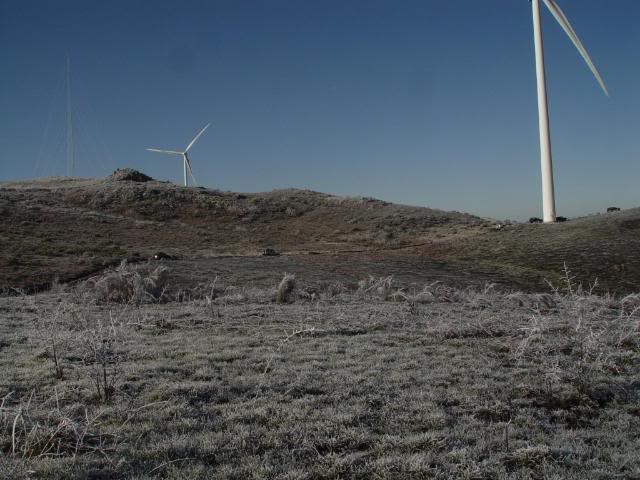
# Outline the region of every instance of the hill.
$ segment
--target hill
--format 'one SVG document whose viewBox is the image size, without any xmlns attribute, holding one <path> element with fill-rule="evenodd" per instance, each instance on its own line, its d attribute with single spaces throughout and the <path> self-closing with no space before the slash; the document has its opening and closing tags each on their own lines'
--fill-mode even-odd
<svg viewBox="0 0 640 480">
<path fill-rule="evenodd" d="M 313 277 L 316 271 L 350 280 L 371 273 L 397 276 L 407 281 L 443 280 L 461 284 L 490 281 L 522 289 L 546 289 L 545 279 L 558 281 L 565 261 L 580 281 L 587 283 L 598 277 L 601 288 L 622 292 L 637 290 L 640 277 L 640 209 L 581 219 L 557 225 L 513 225 L 497 230 L 494 223 L 468 214 L 393 204 L 370 198 L 336 196 L 305 190 L 290 189 L 261 193 L 234 193 L 195 187 L 187 188 L 153 180 L 136 171 L 120 170 L 105 179 L 50 178 L 0 183 L 0 223 L 1 227 L 0 288 L 44 288 L 56 278 L 63 282 L 73 281 L 128 258 L 133 261 L 146 259 L 161 251 L 177 259 L 174 270 L 193 282 L 223 271 L 259 282 L 263 276 L 281 276 L 282 270 L 295 271 Z M 261 256 L 266 247 L 285 254 L 277 259 Z"/>
<path fill-rule="evenodd" d="M 638 209 L 585 218 L 555 225 L 499 225 L 466 214 L 397 205 L 367 198 L 344 198 L 301 190 L 242 194 L 173 186 L 132 171 L 120 171 L 104 180 L 52 178 L 0 185 L 0 276 L 7 293 L 46 289 L 58 276 L 61 281 L 86 280 L 33 295 L 0 295 L 0 479 L 269 478 L 637 478 L 640 383 L 639 295 L 609 296 L 578 288 L 577 283 L 600 275 L 600 289 L 623 293 L 638 289 Z M 547 293 L 501 291 L 518 289 L 549 290 L 545 280 L 568 287 Z M 96 272 L 125 259 L 140 263 Z M 481 285 L 487 281 L 499 283 L 503 288 Z"/>
</svg>

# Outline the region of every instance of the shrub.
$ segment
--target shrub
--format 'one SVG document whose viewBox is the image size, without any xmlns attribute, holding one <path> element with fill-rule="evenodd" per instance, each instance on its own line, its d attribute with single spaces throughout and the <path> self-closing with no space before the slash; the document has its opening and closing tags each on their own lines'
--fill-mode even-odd
<svg viewBox="0 0 640 480">
<path fill-rule="evenodd" d="M 75 373 L 82 373 L 93 387 L 96 399 L 100 401 L 109 401 L 114 393 L 122 371 L 123 347 L 126 340 L 125 327 L 129 324 L 122 319 L 124 315 L 129 309 L 129 305 L 124 305 L 115 312 L 110 310 L 106 318 L 92 311 L 90 305 L 91 299 L 83 298 L 76 299 L 77 303 L 67 297 L 61 299 L 53 309 L 38 308 L 33 338 L 45 348 L 44 353 L 38 357 L 50 359 L 54 377 L 58 379 L 64 379 L 66 369 L 73 366 L 73 359 L 80 359 L 86 368 L 75 369 Z"/>
<path fill-rule="evenodd" d="M 167 287 L 168 273 L 168 268 L 162 265 L 153 268 L 149 265 L 139 269 L 131 268 L 125 259 L 117 268 L 100 276 L 89 279 L 85 284 L 95 295 L 98 301 L 107 302 L 140 304 L 149 300 L 158 301 L 163 299 Z"/>
<path fill-rule="evenodd" d="M 35 320 L 35 336 L 41 340 L 46 346 L 45 356 L 51 360 L 54 377 L 61 380 L 64 376 L 64 367 L 61 359 L 66 355 L 71 347 L 71 339 L 67 333 L 64 325 L 74 316 L 74 307 L 67 301 L 61 301 L 53 310 L 39 309 L 38 314 Z"/>
<path fill-rule="evenodd" d="M 123 340 L 122 326 L 110 315 L 109 323 L 98 320 L 93 328 L 87 328 L 80 333 L 78 340 L 80 346 L 83 363 L 89 368 L 89 375 L 95 389 L 97 399 L 103 401 L 110 401 L 121 375 L 122 356 L 118 349 Z"/>
<path fill-rule="evenodd" d="M 553 309 L 540 309 L 533 317 L 529 324 L 521 329 L 521 339 L 512 352 L 517 363 L 528 361 L 538 366 L 538 370 L 544 377 L 547 390 L 544 394 L 546 404 L 557 405 L 567 388 L 596 403 L 603 404 L 622 394 L 624 385 L 618 383 L 616 377 L 628 369 L 626 357 L 640 345 L 640 330 L 638 326 L 637 310 L 630 308 L 624 309 L 625 299 L 616 301 L 610 297 L 599 297 L 575 284 L 569 270 L 565 266 L 566 293 L 562 293 L 556 288 L 552 297 Z M 614 308 L 619 310 L 619 314 L 614 313 Z"/>
</svg>

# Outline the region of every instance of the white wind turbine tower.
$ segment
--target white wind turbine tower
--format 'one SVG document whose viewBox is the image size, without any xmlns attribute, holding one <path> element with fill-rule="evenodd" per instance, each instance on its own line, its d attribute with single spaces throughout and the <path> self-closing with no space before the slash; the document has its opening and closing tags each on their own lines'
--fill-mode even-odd
<svg viewBox="0 0 640 480">
<path fill-rule="evenodd" d="M 543 218 L 545 223 L 556 221 L 555 201 L 549 123 L 546 88 L 543 45 L 540 15 L 540 1 L 544 3 L 569 37 L 587 64 L 606 95 L 608 96 L 607 88 L 583 45 L 564 14 L 554 0 L 530 0 L 532 4 L 536 62 L 540 141 L 542 180 L 543 208 Z"/>
<path fill-rule="evenodd" d="M 148 148 L 146 150 L 154 152 L 162 153 L 181 156 L 183 160 L 184 186 L 188 186 L 187 170 L 191 177 L 194 185 L 197 185 L 197 182 L 193 174 L 192 170 L 188 156 L 188 152 L 190 148 L 194 145 L 197 140 L 211 124 L 209 123 L 198 133 L 188 145 L 184 151 L 178 151 Z"/>
</svg>

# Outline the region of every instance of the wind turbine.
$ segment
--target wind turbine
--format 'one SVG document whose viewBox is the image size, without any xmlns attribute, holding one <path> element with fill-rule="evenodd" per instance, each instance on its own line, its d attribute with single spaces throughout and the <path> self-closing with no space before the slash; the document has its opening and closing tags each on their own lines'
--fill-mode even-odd
<svg viewBox="0 0 640 480">
<path fill-rule="evenodd" d="M 540 0 L 530 0 L 532 6 L 536 62 L 537 84 L 541 161 L 543 205 L 543 219 L 545 223 L 556 222 L 555 201 L 548 111 L 545 74 L 544 56 L 540 12 Z M 583 45 L 563 12 L 553 0 L 542 0 L 568 36 L 592 72 L 605 94 L 609 95 L 606 86 Z"/>
<path fill-rule="evenodd" d="M 173 155 L 178 155 L 182 157 L 183 161 L 184 185 L 186 188 L 188 185 L 187 170 L 191 177 L 194 185 L 197 185 L 197 182 L 193 174 L 188 156 L 188 152 L 190 148 L 194 145 L 197 140 L 211 124 L 209 123 L 198 133 L 188 145 L 184 151 L 162 150 L 164 149 L 147 148 L 146 150 L 154 152 L 163 153 Z"/>
</svg>

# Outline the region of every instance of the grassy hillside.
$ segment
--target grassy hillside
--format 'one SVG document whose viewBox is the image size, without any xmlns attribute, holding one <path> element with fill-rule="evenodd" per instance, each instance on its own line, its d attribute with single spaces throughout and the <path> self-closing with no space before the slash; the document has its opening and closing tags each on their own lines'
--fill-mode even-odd
<svg viewBox="0 0 640 480">
<path fill-rule="evenodd" d="M 318 272 L 351 275 L 352 279 L 372 271 L 380 275 L 395 274 L 407 281 L 444 280 L 454 284 L 493 282 L 520 289 L 537 290 L 548 289 L 546 281 L 559 282 L 565 262 L 578 281 L 587 284 L 598 279 L 600 291 L 623 293 L 640 290 L 640 209 L 584 218 L 557 225 L 511 225 L 498 230 L 493 223 L 468 214 L 397 205 L 369 198 L 350 198 L 297 189 L 245 194 L 176 186 L 165 182 L 132 180 L 121 171 L 104 180 L 53 178 L 0 184 L 0 287 L 40 288 L 58 278 L 65 283 L 119 263 L 124 258 L 145 259 L 160 251 L 173 255 L 194 275 L 210 276 L 230 262 L 229 257 L 257 258 L 268 247 L 287 255 L 287 268 L 311 275 Z M 253 273 L 259 276 L 270 270 L 275 261 L 255 260 Z"/>
<path fill-rule="evenodd" d="M 565 223 L 553 224 L 514 225 L 501 230 L 486 231 L 483 235 L 456 244 L 453 255 L 488 271 L 493 269 L 503 275 L 523 279 L 527 283 L 543 286 L 545 279 L 557 284 L 561 283 L 565 264 L 573 276 L 585 286 L 597 282 L 600 291 L 627 292 L 640 291 L 640 208 L 620 212 L 575 219 Z"/>
<path fill-rule="evenodd" d="M 282 190 L 266 193 L 242 194 L 195 188 L 185 188 L 166 183 L 151 181 L 86 180 L 53 178 L 33 182 L 0 184 L 0 220 L 2 227 L 0 269 L 3 286 L 23 286 L 50 282 L 56 274 L 62 280 L 69 280 L 132 256 L 149 257 L 159 251 L 168 251 L 180 257 L 206 257 L 226 255 L 257 255 L 268 247 L 289 253 L 334 252 L 411 244 L 429 237 L 456 235 L 459 228 L 470 230 L 481 228 L 487 222 L 467 214 L 396 205 L 369 198 L 348 198 L 301 190 Z"/>
</svg>

